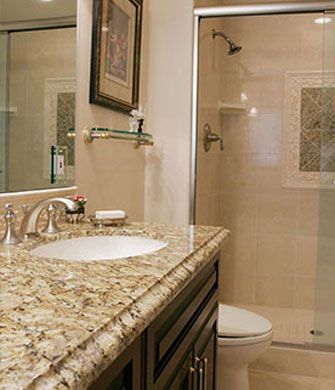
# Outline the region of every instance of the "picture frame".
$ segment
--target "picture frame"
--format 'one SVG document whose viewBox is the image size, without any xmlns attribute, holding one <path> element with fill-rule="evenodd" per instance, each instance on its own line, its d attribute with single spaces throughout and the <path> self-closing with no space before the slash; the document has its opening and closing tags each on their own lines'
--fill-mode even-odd
<svg viewBox="0 0 335 390">
<path fill-rule="evenodd" d="M 138 108 L 140 75 L 141 38 L 142 22 L 142 0 L 93 0 L 93 7 L 92 51 L 91 62 L 90 103 L 101 105 L 109 108 L 123 111 L 128 113 L 132 110 Z"/>
</svg>

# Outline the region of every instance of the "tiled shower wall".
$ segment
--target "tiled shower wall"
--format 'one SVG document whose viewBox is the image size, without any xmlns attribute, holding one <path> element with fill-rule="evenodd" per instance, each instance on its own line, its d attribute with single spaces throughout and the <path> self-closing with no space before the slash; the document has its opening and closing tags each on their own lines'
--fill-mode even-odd
<svg viewBox="0 0 335 390">
<path fill-rule="evenodd" d="M 318 190 L 309 188 L 283 188 L 281 182 L 283 143 L 284 91 L 286 71 L 321 71 L 323 55 L 323 27 L 313 22 L 317 15 L 289 15 L 285 16 L 244 17 L 205 20 L 201 22 L 199 128 L 197 208 L 197 223 L 224 225 L 232 231 L 232 237 L 224 250 L 221 271 L 220 295 L 222 301 L 238 304 L 251 304 L 283 307 L 312 308 L 314 303 L 318 220 Z M 202 148 L 203 127 L 206 122 L 210 123 L 214 132 L 221 133 L 225 142 L 225 151 L 220 153 L 217 143 L 206 154 Z M 222 38 L 211 39 L 211 31 L 213 27 L 225 32 L 237 43 L 243 46 L 243 50 L 235 56 L 227 56 L 228 47 Z M 220 101 L 229 104 L 241 104 L 241 93 L 247 98 L 245 102 L 246 112 L 237 114 L 219 114 Z"/>
</svg>

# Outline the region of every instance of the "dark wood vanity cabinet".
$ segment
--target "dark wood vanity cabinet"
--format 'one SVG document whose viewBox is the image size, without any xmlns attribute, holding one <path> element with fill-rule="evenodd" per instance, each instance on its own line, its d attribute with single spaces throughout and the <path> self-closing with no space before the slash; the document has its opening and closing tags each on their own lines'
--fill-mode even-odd
<svg viewBox="0 0 335 390">
<path fill-rule="evenodd" d="M 89 390 L 143 390 L 143 377 L 142 372 L 143 360 L 141 355 L 143 350 L 142 343 L 143 342 L 142 337 L 138 337 L 126 350 L 98 379 L 94 384 L 89 387 Z"/>
<path fill-rule="evenodd" d="M 89 389 L 92 390 L 215 390 L 216 329 L 217 325 L 218 295 L 217 291 L 218 281 L 218 256 L 215 256 L 195 279 L 190 282 L 147 329 Z"/>
</svg>

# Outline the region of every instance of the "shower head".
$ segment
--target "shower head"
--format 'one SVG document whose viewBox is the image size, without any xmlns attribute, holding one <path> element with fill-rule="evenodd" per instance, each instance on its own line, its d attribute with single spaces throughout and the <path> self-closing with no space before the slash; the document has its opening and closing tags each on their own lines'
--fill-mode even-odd
<svg viewBox="0 0 335 390">
<path fill-rule="evenodd" d="M 217 31 L 214 28 L 212 31 L 212 36 L 214 40 L 216 37 L 217 36 L 224 38 L 229 45 L 229 50 L 227 54 L 229 55 L 233 55 L 236 54 L 242 50 L 242 46 L 239 46 L 234 43 L 225 33 Z"/>
</svg>

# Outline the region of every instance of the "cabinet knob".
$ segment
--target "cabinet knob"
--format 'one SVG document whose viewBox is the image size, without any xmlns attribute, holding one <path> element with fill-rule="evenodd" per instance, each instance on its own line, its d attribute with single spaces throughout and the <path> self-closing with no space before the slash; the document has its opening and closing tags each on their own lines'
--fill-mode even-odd
<svg viewBox="0 0 335 390">
<path fill-rule="evenodd" d="M 193 379 L 194 373 L 197 371 L 193 368 L 195 367 L 191 367 L 189 368 L 188 381 L 188 390 L 192 390 L 194 389 L 193 384 Z"/>
<path fill-rule="evenodd" d="M 199 368 L 198 370 L 199 376 L 199 388 L 200 390 L 204 390 L 204 372 L 203 368 Z"/>
<path fill-rule="evenodd" d="M 195 357 L 194 361 L 198 371 L 198 386 L 197 390 L 207 390 L 208 364 L 208 358 L 203 358 Z"/>
<path fill-rule="evenodd" d="M 208 360 L 209 359 L 205 358 L 204 357 L 203 362 L 204 375 L 203 382 L 203 390 L 207 390 L 207 384 L 208 378 L 207 380 L 208 374 Z"/>
</svg>

